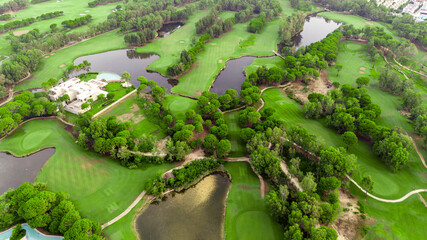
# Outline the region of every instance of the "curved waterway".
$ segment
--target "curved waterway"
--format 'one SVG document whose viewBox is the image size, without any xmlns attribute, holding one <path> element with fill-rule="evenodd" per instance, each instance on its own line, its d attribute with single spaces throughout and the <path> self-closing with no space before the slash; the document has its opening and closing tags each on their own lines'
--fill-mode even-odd
<svg viewBox="0 0 427 240">
<path fill-rule="evenodd" d="M 256 57 L 247 56 L 245 57 L 234 59 L 227 61 L 226 66 L 218 75 L 210 91 L 218 94 L 219 95 L 223 95 L 227 89 L 234 89 L 240 92 L 242 83 L 245 81 L 246 77 L 244 71 L 245 67 L 250 65 Z M 302 46 L 306 46 L 319 41 L 326 37 L 330 33 L 336 29 L 342 24 L 316 15 L 306 18 L 303 30 L 298 35 L 294 36 L 292 40 L 295 46 L 298 48 Z"/>
<path fill-rule="evenodd" d="M 160 57 L 158 55 L 146 53 L 138 53 L 133 49 L 124 49 L 120 50 L 117 50 L 105 52 L 97 54 L 83 56 L 74 60 L 74 64 L 77 65 L 81 63 L 86 59 L 91 65 L 90 71 L 93 72 L 112 73 L 120 75 L 127 70 L 131 75 L 131 82 L 136 88 L 141 84 L 137 80 L 138 76 L 143 76 L 150 80 L 156 81 L 159 86 L 164 86 L 170 93 L 170 89 L 177 84 L 177 80 L 167 78 L 156 72 L 149 72 L 146 70 L 149 65 Z M 78 76 L 81 73 L 77 73 Z"/>
<path fill-rule="evenodd" d="M 206 177 L 193 187 L 181 193 L 168 194 L 166 200 L 151 204 L 136 220 L 136 227 L 141 239 L 146 240 L 198 240 L 202 239 L 207 240 L 216 240 L 223 239 L 223 226 L 225 211 L 226 197 L 231 183 L 227 177 L 221 174 L 215 174 Z"/>
<path fill-rule="evenodd" d="M 8 153 L 0 152 L 0 195 L 7 191 L 10 188 L 15 188 L 19 186 L 25 182 L 33 182 L 36 178 L 41 169 L 49 158 L 55 153 L 55 148 L 48 148 L 35 153 L 25 157 L 16 157 Z"/>
</svg>

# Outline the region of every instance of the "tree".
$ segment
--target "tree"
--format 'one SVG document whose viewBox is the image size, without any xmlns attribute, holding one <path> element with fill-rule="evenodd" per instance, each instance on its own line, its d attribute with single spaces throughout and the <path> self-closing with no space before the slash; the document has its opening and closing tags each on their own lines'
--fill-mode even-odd
<svg viewBox="0 0 427 240">
<path fill-rule="evenodd" d="M 10 240 L 19 240 L 23 238 L 26 234 L 26 230 L 22 228 L 21 224 L 17 224 L 13 229 L 12 234 L 10 238 Z"/>
<path fill-rule="evenodd" d="M 104 94 L 100 94 L 96 97 L 98 98 L 96 99 L 101 101 L 105 99 L 105 95 Z"/>
<path fill-rule="evenodd" d="M 110 92 L 110 93 L 107 94 L 107 98 L 108 100 L 112 100 L 115 96 L 115 94 Z"/>
<path fill-rule="evenodd" d="M 310 172 L 308 172 L 306 176 L 303 179 L 301 183 L 301 187 L 305 190 L 304 191 L 309 193 L 317 191 L 316 190 L 317 184 L 316 184 L 314 175 Z"/>
<path fill-rule="evenodd" d="M 363 86 L 367 86 L 368 85 L 370 81 L 369 77 L 365 76 L 363 76 L 358 78 L 357 77 L 356 82 L 359 88 Z"/>
<path fill-rule="evenodd" d="M 351 146 L 357 144 L 358 140 L 357 136 L 352 132 L 350 131 L 345 132 L 342 136 L 342 140 L 346 146 L 347 151 L 350 145 Z"/>
<path fill-rule="evenodd" d="M 219 141 L 216 147 L 216 152 L 218 157 L 226 157 L 231 150 L 231 144 L 229 140 L 227 139 L 221 139 L 223 140 Z"/>
<path fill-rule="evenodd" d="M 216 146 L 218 142 L 218 140 L 216 136 L 212 134 L 208 134 L 204 139 L 203 146 L 204 147 L 206 152 L 209 153 L 213 153 Z"/>
<path fill-rule="evenodd" d="M 371 177 L 372 176 L 365 176 L 362 180 L 361 184 L 362 186 L 365 190 L 365 199 L 369 190 L 371 192 L 373 189 L 374 182 L 373 181 Z"/>
<path fill-rule="evenodd" d="M 89 103 L 85 103 L 87 102 L 83 103 L 81 106 L 82 111 L 83 110 L 89 107 L 90 106 Z"/>
<path fill-rule="evenodd" d="M 121 78 L 123 80 L 128 83 L 131 81 L 131 77 L 130 73 L 125 71 L 125 72 L 122 73 Z"/>
<path fill-rule="evenodd" d="M 337 76 L 338 76 L 343 67 L 343 65 L 341 64 L 336 64 L 335 67 L 337 71 Z"/>
</svg>

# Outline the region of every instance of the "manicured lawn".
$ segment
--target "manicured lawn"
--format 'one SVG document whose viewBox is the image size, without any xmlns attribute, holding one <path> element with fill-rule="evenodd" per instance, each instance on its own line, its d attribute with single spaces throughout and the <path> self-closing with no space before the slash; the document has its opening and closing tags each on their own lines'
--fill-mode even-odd
<svg viewBox="0 0 427 240">
<path fill-rule="evenodd" d="M 185 113 L 190 109 L 194 109 L 195 110 L 197 102 L 196 100 L 184 97 L 177 95 L 168 94 L 164 100 L 163 99 L 163 104 L 164 108 L 169 110 L 178 120 L 184 120 L 185 122 L 186 117 Z"/>
<path fill-rule="evenodd" d="M 179 79 L 179 84 L 172 89 L 172 91 L 193 96 L 199 96 L 201 92 L 208 89 L 221 69 L 225 66 L 227 60 L 247 55 L 260 56 L 269 56 L 273 55 L 272 50 L 277 50 L 278 36 L 278 32 L 280 24 L 280 20 L 276 19 L 266 24 L 260 34 L 252 34 L 247 31 L 248 22 L 234 25 L 232 30 L 219 38 L 213 40 L 205 45 L 205 49 L 202 53 L 198 54 L 197 59 L 190 72 L 187 73 Z M 250 40 L 251 44 L 245 43 L 245 40 Z"/>
<path fill-rule="evenodd" d="M 97 73 L 89 72 L 91 73 L 83 74 L 82 74 L 77 77 L 81 78 L 79 79 L 86 82 L 90 80 L 95 79 L 97 77 L 98 73 Z"/>
<path fill-rule="evenodd" d="M 51 78 L 61 78 L 66 68 L 73 64 L 74 59 L 80 56 L 118 49 L 126 47 L 122 35 L 119 35 L 117 30 L 116 30 L 95 37 L 88 40 L 57 51 L 52 56 L 52 54 L 47 58 L 42 58 L 39 69 L 32 73 L 33 77 L 29 80 L 25 81 L 14 88 L 17 91 L 36 87 L 40 87 L 43 82 Z M 61 67 L 62 63 L 66 66 Z"/>
<path fill-rule="evenodd" d="M 121 86 L 122 82 L 112 82 L 114 83 L 110 83 L 105 86 L 106 91 L 110 93 L 114 93 L 114 96 L 112 100 L 113 103 L 132 91 L 133 89 L 134 91 L 134 87 L 126 88 L 125 88 Z M 104 105 L 102 104 L 106 102 L 104 101 L 97 101 L 92 104 L 91 105 L 91 109 L 86 113 L 92 115 L 93 115 L 100 111 L 109 105 Z"/>
<path fill-rule="evenodd" d="M 327 11 L 329 12 L 325 12 L 319 13 L 319 15 L 327 18 L 333 20 L 345 23 L 354 25 L 354 27 L 358 28 L 362 28 L 367 26 L 376 27 L 381 27 L 385 29 L 385 32 L 395 37 L 396 37 L 393 32 L 389 29 L 385 23 L 376 22 L 374 21 L 370 21 L 361 17 L 353 15 L 349 15 L 341 13 L 333 12 Z"/>
<path fill-rule="evenodd" d="M 136 93 L 124 101 L 120 103 L 100 117 L 106 117 L 114 115 L 121 121 L 128 121 L 134 123 L 133 130 L 136 136 L 141 136 L 144 134 L 148 135 L 153 134 L 159 139 L 164 138 L 166 135 L 156 123 L 150 119 L 146 118 L 144 114 L 144 109 L 143 111 L 138 104 Z"/>
<path fill-rule="evenodd" d="M 195 23 L 202 18 L 208 15 L 210 12 L 208 9 L 203 11 L 197 11 L 193 14 L 181 28 L 175 31 L 168 36 L 164 38 L 156 38 L 153 42 L 142 47 L 135 49 L 139 53 L 155 53 L 161 57 L 151 64 L 147 69 L 158 72 L 162 74 L 166 74 L 167 68 L 173 64 L 179 61 L 181 51 L 185 49 L 189 49 L 193 39 L 196 35 Z"/>
<path fill-rule="evenodd" d="M 145 180 L 154 176 L 158 171 L 162 171 L 172 168 L 173 164 L 168 164 L 148 166 L 144 168 L 131 170 L 121 166 L 117 161 L 80 148 L 74 141 L 73 137 L 64 129 L 62 124 L 55 120 L 34 120 L 24 125 L 10 136 L 0 142 L 0 151 L 7 151 L 17 155 L 25 155 L 47 146 L 56 148 L 55 154 L 50 158 L 37 177 L 37 182 L 46 182 L 51 190 L 56 192 L 61 191 L 69 192 L 72 200 L 84 217 L 88 217 L 97 221 L 104 223 L 112 219 L 126 209 L 143 190 Z"/>
<path fill-rule="evenodd" d="M 224 117 L 225 119 L 229 129 L 229 138 L 231 143 L 232 149 L 229 155 L 231 157 L 240 157 L 245 155 L 246 149 L 245 145 L 244 144 L 240 139 L 240 129 L 241 129 L 238 123 L 239 110 L 225 114 Z"/>
<path fill-rule="evenodd" d="M 242 162 L 237 162 L 235 163 L 226 163 L 225 166 L 231 175 L 232 177 L 232 186 L 228 195 L 225 220 L 225 238 L 228 240 L 236 240 L 240 239 L 244 240 L 269 239 L 283 239 L 283 229 L 270 215 L 266 207 L 264 199 L 261 200 L 259 188 L 259 180 L 252 170 L 248 163 Z"/>
<path fill-rule="evenodd" d="M 142 206 L 145 199 L 143 199 L 143 200 L 139 202 L 131 212 L 121 219 L 112 225 L 108 226 L 103 232 L 104 234 L 108 236 L 109 239 L 120 240 L 132 240 L 137 239 L 136 235 L 136 231 L 135 234 L 132 226 L 134 217 L 136 218 L 139 214 L 137 210 Z"/>
</svg>

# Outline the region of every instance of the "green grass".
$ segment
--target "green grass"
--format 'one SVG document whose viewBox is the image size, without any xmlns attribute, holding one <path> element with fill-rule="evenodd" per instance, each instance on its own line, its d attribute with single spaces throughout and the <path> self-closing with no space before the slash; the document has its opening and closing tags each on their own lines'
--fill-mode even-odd
<svg viewBox="0 0 427 240">
<path fill-rule="evenodd" d="M 190 109 L 194 109 L 195 110 L 197 103 L 197 101 L 193 99 L 188 98 L 177 95 L 168 94 L 163 101 L 163 104 L 164 108 L 169 110 L 172 114 L 174 116 L 179 120 L 184 120 L 185 122 L 186 117 L 185 113 Z"/>
<path fill-rule="evenodd" d="M 229 137 L 231 144 L 232 148 L 230 153 L 229 156 L 232 157 L 240 157 L 245 155 L 246 149 L 245 145 L 244 144 L 240 139 L 240 129 L 241 129 L 238 122 L 239 111 L 236 111 L 225 114 L 224 117 L 225 119 L 229 129 Z"/>
<path fill-rule="evenodd" d="M 90 72 L 91 73 L 83 74 L 82 74 L 78 76 L 80 79 L 81 80 L 87 82 L 90 80 L 95 79 L 97 77 L 98 73 Z"/>
<path fill-rule="evenodd" d="M 109 226 L 103 230 L 103 233 L 108 236 L 108 239 L 119 240 L 130 240 L 137 239 L 137 237 L 136 237 L 132 226 L 134 217 L 136 218 L 140 213 L 138 213 L 138 209 L 143 205 L 143 201 L 140 201 L 135 207 L 133 211 L 132 211 L 124 217 L 112 225 Z"/>
<path fill-rule="evenodd" d="M 370 21 L 364 18 L 358 16 L 345 14 L 341 13 L 333 12 L 327 11 L 329 12 L 325 12 L 319 13 L 319 15 L 327 18 L 332 20 L 354 25 L 354 27 L 358 28 L 362 28 L 367 26 L 384 28 L 385 32 L 395 37 L 397 36 L 389 29 L 389 27 L 384 23 L 377 22 L 373 21 Z"/>
<path fill-rule="evenodd" d="M 105 87 L 106 91 L 110 93 L 114 93 L 115 94 L 112 100 L 113 103 L 121 98 L 130 92 L 135 89 L 133 87 L 129 88 L 125 88 L 121 86 L 122 82 L 114 82 L 112 83 L 108 83 Z M 95 101 L 95 102 L 91 104 L 91 108 L 87 113 L 91 115 L 95 114 L 103 109 L 109 105 L 104 105 L 102 104 L 106 102 L 104 101 Z"/>
<path fill-rule="evenodd" d="M 141 192 L 144 188 L 144 182 L 149 178 L 154 176 L 157 172 L 169 169 L 174 165 L 168 164 L 151 166 L 147 166 L 141 169 L 135 169 L 131 170 L 121 166 L 118 162 L 111 159 L 83 149 L 76 144 L 71 134 L 66 131 L 61 123 L 55 120 L 35 120 L 25 124 L 11 135 L 0 142 L 0 151 L 7 151 L 17 155 L 24 155 L 32 153 L 43 147 L 55 147 L 57 152 L 50 158 L 42 169 L 37 178 L 37 182 L 46 182 L 51 190 L 56 192 L 61 191 L 65 191 L 70 193 L 71 199 L 76 205 L 82 216 L 104 223 L 114 218 L 128 207 Z"/>
<path fill-rule="evenodd" d="M 181 51 L 185 49 L 189 49 L 192 42 L 192 39 L 196 37 L 195 23 L 202 18 L 208 15 L 210 11 L 206 10 L 204 11 L 199 11 L 195 12 L 179 30 L 175 31 L 168 36 L 164 38 L 156 38 L 153 42 L 142 47 L 135 49 L 139 53 L 154 53 L 160 56 L 160 58 L 151 64 L 149 66 L 147 69 L 158 72 L 162 74 L 166 75 L 167 68 L 173 64 L 177 63 L 179 60 Z"/>
<path fill-rule="evenodd" d="M 247 55 L 260 56 L 270 56 L 274 54 L 270 50 L 277 50 L 278 34 L 280 20 L 276 19 L 266 24 L 263 30 L 260 34 L 252 34 L 247 31 L 248 22 L 234 25 L 232 30 L 219 38 L 213 40 L 205 45 L 205 49 L 202 53 L 198 54 L 197 59 L 190 72 L 187 73 L 179 79 L 179 84 L 172 89 L 172 91 L 193 96 L 199 96 L 203 90 L 208 90 L 217 75 L 225 65 L 227 60 Z M 246 41 L 244 41 L 249 39 L 254 41 L 253 45 L 248 46 Z"/>
<path fill-rule="evenodd" d="M 67 67 L 73 65 L 73 60 L 78 57 L 85 55 L 93 54 L 106 51 L 118 49 L 126 47 L 122 35 L 119 35 L 117 30 L 116 30 L 92 38 L 88 40 L 57 51 L 55 54 L 51 55 L 47 58 L 43 58 L 40 65 L 36 71 L 32 73 L 33 77 L 29 80 L 27 80 L 16 86 L 15 89 L 17 91 L 31 88 L 40 87 L 43 82 L 51 78 L 60 78 Z M 61 68 L 61 64 L 65 64 L 65 66 Z"/>
<path fill-rule="evenodd" d="M 160 126 L 157 125 L 153 120 L 146 117 L 143 112 L 139 107 L 136 94 L 131 96 L 124 101 L 118 104 L 113 108 L 104 114 L 103 113 L 102 117 L 117 116 L 118 119 L 122 121 L 128 121 L 134 124 L 132 131 L 134 132 L 135 136 L 139 136 L 153 134 L 159 139 L 166 137 L 166 135 Z"/>
<path fill-rule="evenodd" d="M 283 239 L 283 229 L 270 215 L 266 207 L 264 199 L 260 199 L 259 180 L 252 170 L 248 163 L 242 162 L 236 163 L 225 163 L 226 168 L 232 176 L 232 186 L 228 195 L 225 220 L 225 238 L 228 240 L 236 240 L 240 239 L 244 240 L 259 239 Z"/>
</svg>

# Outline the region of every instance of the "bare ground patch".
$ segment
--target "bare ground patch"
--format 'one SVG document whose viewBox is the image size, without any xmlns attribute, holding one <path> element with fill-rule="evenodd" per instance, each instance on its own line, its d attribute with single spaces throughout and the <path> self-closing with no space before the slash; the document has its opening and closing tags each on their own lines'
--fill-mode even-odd
<svg viewBox="0 0 427 240">
<path fill-rule="evenodd" d="M 297 82 L 292 83 L 292 84 L 290 89 L 294 92 L 296 98 L 300 100 L 304 103 L 308 101 L 308 95 L 314 92 L 322 94 L 326 94 L 328 90 L 332 89 L 332 85 L 328 78 L 327 77 L 327 71 L 323 69 L 320 73 L 320 77 L 317 79 L 310 81 L 309 86 L 304 83 L 299 81 Z"/>
<path fill-rule="evenodd" d="M 360 230 L 364 225 L 369 224 L 369 225 L 374 224 L 376 220 L 368 216 L 365 221 L 360 215 L 354 212 L 358 212 L 357 203 L 358 199 L 349 195 L 349 194 L 340 189 L 339 196 L 340 203 L 342 208 L 347 210 L 341 212 L 338 217 L 336 222 L 333 226 L 338 233 L 342 239 L 360 239 L 362 238 Z"/>
<path fill-rule="evenodd" d="M 371 22 L 364 22 L 367 24 L 372 26 L 375 25 Z"/>
<path fill-rule="evenodd" d="M 13 35 L 16 36 L 20 36 L 25 34 L 29 32 L 29 30 L 21 30 L 13 32 Z"/>
<path fill-rule="evenodd" d="M 65 64 L 62 64 L 58 67 L 62 68 L 65 67 Z"/>
<path fill-rule="evenodd" d="M 139 107 L 137 104 L 133 104 L 130 108 L 131 109 L 130 112 L 123 114 L 119 116 L 117 116 L 117 119 L 123 122 L 126 122 L 131 121 L 135 124 L 140 122 L 141 121 L 145 119 L 145 117 L 141 114 L 134 114 L 141 109 Z"/>
<path fill-rule="evenodd" d="M 201 159 L 205 158 L 205 154 L 203 150 L 202 149 L 198 149 L 194 151 L 186 156 L 185 155 L 185 159 L 184 164 L 187 164 L 186 163 L 194 161 L 194 160 Z"/>
</svg>

